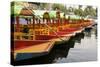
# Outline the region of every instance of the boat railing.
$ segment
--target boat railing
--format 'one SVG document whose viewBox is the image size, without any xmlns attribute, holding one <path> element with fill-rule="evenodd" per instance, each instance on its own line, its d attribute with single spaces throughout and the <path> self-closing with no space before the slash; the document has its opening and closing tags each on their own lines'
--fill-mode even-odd
<svg viewBox="0 0 100 67">
<path fill-rule="evenodd" d="M 23 33 L 23 32 L 15 33 L 15 39 L 19 39 L 22 40 L 22 39 L 31 39 L 32 38 L 34 40 L 35 39 L 35 35 L 49 35 L 52 32 L 60 39 L 62 40 L 61 37 L 57 34 L 57 32 L 66 29 L 66 28 L 79 28 L 81 25 L 79 24 L 79 20 L 68 20 L 68 24 L 65 23 L 64 20 L 58 17 L 58 18 L 57 17 L 55 21 L 56 21 L 55 26 L 54 25 L 52 25 L 51 21 L 52 19 L 48 19 L 47 17 L 46 19 L 42 19 L 42 21 L 40 21 L 40 18 L 38 19 L 39 20 L 38 22 L 38 24 L 34 24 L 34 29 L 32 29 L 33 27 L 31 25 L 26 25 L 29 26 L 29 31 L 31 30 L 31 32 L 28 33 Z M 26 9 L 31 12 L 31 13 L 34 14 L 34 12 L 26 7 L 25 5 L 22 5 L 25 6 Z M 85 23 L 85 22 L 88 22 L 86 21 L 83 23 L 83 26 L 85 26 L 87 23 Z M 24 30 L 22 29 L 23 27 L 20 27 L 21 29 L 20 30 Z M 35 17 L 34 20 L 35 22 L 37 22 L 37 20 L 35 21 Z M 34 34 L 30 34 L 30 33 L 34 33 Z M 42 22 L 42 24 L 40 24 Z M 30 37 L 32 37 L 30 38 Z M 34 22 L 33 22 L 34 23 Z"/>
</svg>

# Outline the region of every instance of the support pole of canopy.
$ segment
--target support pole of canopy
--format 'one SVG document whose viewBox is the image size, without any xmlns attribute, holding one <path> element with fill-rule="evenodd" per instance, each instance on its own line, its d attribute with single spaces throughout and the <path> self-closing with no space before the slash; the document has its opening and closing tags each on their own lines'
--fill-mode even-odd
<svg viewBox="0 0 100 67">
<path fill-rule="evenodd" d="M 33 30 L 35 27 L 35 17 L 33 15 Z"/>
<path fill-rule="evenodd" d="M 16 30 L 18 32 L 20 32 L 20 27 L 19 20 L 19 16 L 16 16 L 16 27 L 17 25 Z"/>
<path fill-rule="evenodd" d="M 28 19 L 28 25 L 32 24 L 31 23 L 31 21 L 29 17 Z"/>
<path fill-rule="evenodd" d="M 31 30 L 31 18 L 28 18 L 28 25 Z"/>
<path fill-rule="evenodd" d="M 30 26 L 31 24 L 31 17 L 30 19 Z"/>
<path fill-rule="evenodd" d="M 48 18 L 46 18 L 46 23 L 48 26 Z"/>
<path fill-rule="evenodd" d="M 63 20 L 63 24 L 66 25 L 66 16 L 65 18 L 66 15 L 64 13 L 63 18 L 64 16 Z"/>
<path fill-rule="evenodd" d="M 60 20 L 60 12 L 58 10 L 56 13 L 57 23 L 58 27 L 59 26 Z"/>
<path fill-rule="evenodd" d="M 70 16 L 68 16 L 68 23 L 70 23 Z"/>
<path fill-rule="evenodd" d="M 39 29 L 40 27 L 41 23 L 40 25 L 41 21 L 39 18 Z"/>
<path fill-rule="evenodd" d="M 49 19 L 48 17 L 47 19 L 47 24 L 49 25 L 50 24 Z"/>
<path fill-rule="evenodd" d="M 29 23 L 29 19 L 27 17 L 27 26 Z"/>
<path fill-rule="evenodd" d="M 54 19 L 52 17 L 52 22 L 54 25 Z"/>
<path fill-rule="evenodd" d="M 47 18 L 47 22 L 49 26 L 50 24 L 50 18 Z"/>
<path fill-rule="evenodd" d="M 52 17 L 52 23 L 50 23 L 54 25 L 51 26 L 55 27 L 54 19 Z"/>
</svg>

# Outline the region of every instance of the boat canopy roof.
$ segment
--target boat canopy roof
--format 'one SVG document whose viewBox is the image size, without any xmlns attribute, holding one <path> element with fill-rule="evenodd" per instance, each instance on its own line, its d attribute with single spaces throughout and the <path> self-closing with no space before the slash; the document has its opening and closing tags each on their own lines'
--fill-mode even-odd
<svg viewBox="0 0 100 67">
<path fill-rule="evenodd" d="M 26 13 L 29 13 L 29 15 L 21 15 L 25 13 L 25 11 L 23 11 L 24 13 L 21 14 L 22 11 L 24 7 L 19 5 L 19 6 L 17 6 L 16 5 L 12 7 L 12 10 L 13 12 L 10 13 L 14 16 L 19 16 L 20 15 L 20 17 L 25 17 L 26 18 L 26 17 L 31 17 L 32 16 L 32 14 L 35 15 L 36 17 L 43 18 L 43 15 L 45 12 L 48 12 L 49 13 L 50 18 L 56 18 L 56 13 L 58 11 L 50 10 L 50 11 L 49 10 L 32 10 L 30 11 L 27 9 L 27 12 Z M 67 15 L 66 13 L 65 18 L 68 19 L 68 17 L 70 17 L 70 19 L 81 19 L 81 17 L 77 15 Z M 64 12 L 61 12 L 60 15 L 61 18 L 64 18 Z M 30 13 L 31 12 L 31 13 Z M 31 14 L 31 15 L 30 14 Z"/>
</svg>

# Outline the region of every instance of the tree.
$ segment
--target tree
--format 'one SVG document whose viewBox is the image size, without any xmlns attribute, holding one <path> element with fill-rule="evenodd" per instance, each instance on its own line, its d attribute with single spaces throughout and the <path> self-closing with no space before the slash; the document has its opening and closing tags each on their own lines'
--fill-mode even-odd
<svg viewBox="0 0 100 67">
<path fill-rule="evenodd" d="M 79 5 L 78 9 L 75 9 L 74 12 L 75 15 L 84 16 L 84 13 L 82 9 L 82 5 Z"/>
<path fill-rule="evenodd" d="M 65 13 L 67 13 L 67 10 L 65 6 L 61 4 L 53 4 L 52 7 L 53 10 L 59 9 L 61 11 Z"/>
<path fill-rule="evenodd" d="M 97 14 L 97 10 L 95 9 L 91 6 L 87 6 L 84 10 L 84 15 L 86 16 L 90 16 L 95 17 Z"/>
<path fill-rule="evenodd" d="M 41 10 L 48 9 L 49 9 L 49 3 L 41 3 L 39 7 Z"/>
</svg>

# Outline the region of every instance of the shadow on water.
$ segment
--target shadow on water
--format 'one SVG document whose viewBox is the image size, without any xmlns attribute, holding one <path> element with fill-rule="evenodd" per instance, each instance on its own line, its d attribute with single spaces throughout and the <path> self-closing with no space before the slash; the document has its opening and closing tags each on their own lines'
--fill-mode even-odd
<svg viewBox="0 0 100 67">
<path fill-rule="evenodd" d="M 75 34 L 77 35 L 72 37 L 68 40 L 70 41 L 63 42 L 59 44 L 58 43 L 56 44 L 55 45 L 51 51 L 46 55 L 40 57 L 28 59 L 29 60 L 24 60 L 15 62 L 15 65 L 26 65 L 39 64 L 45 64 L 56 63 L 58 59 L 67 58 L 70 48 L 74 48 L 76 42 L 77 43 L 81 43 L 81 39 L 84 39 L 84 37 L 91 37 L 91 30 L 93 29 L 87 29 L 82 32 L 78 34 Z"/>
<path fill-rule="evenodd" d="M 91 28 L 86 28 L 84 31 L 85 36 L 88 37 L 92 37 L 90 36 L 94 34 L 96 39 L 97 39 L 97 32 L 98 34 L 97 29 L 97 25 L 95 25 Z"/>
</svg>

